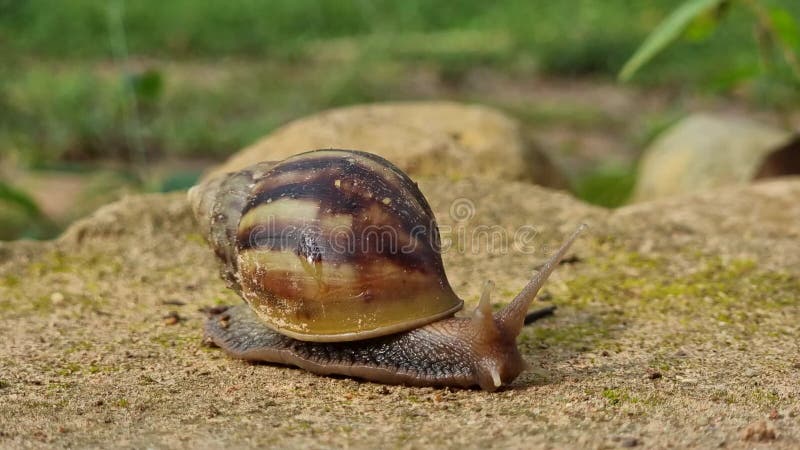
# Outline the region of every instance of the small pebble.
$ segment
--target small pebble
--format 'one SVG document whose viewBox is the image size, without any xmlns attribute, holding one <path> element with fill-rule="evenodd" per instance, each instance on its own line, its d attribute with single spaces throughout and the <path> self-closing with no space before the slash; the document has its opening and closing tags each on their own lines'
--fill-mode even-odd
<svg viewBox="0 0 800 450">
<path fill-rule="evenodd" d="M 50 298 L 51 302 L 55 305 L 59 304 L 64 301 L 65 297 L 64 296 L 61 292 L 55 292 L 51 294 Z"/>
<path fill-rule="evenodd" d="M 635 447 L 640 445 L 641 443 L 640 439 L 634 438 L 624 438 L 621 442 L 620 444 L 622 447 L 629 448 Z"/>
<path fill-rule="evenodd" d="M 214 418 L 221 415 L 223 413 L 213 405 L 210 405 L 208 409 L 206 414 L 206 418 Z"/>
<path fill-rule="evenodd" d="M 220 314 L 226 311 L 229 307 L 230 306 L 215 306 L 211 307 L 209 306 L 205 306 L 207 307 L 200 308 L 198 311 L 202 312 L 210 316 L 212 316 Z"/>
<path fill-rule="evenodd" d="M 168 314 L 163 317 L 165 326 L 166 325 L 175 325 L 179 323 L 183 320 L 185 320 L 175 311 L 170 311 Z"/>
<path fill-rule="evenodd" d="M 776 439 L 777 435 L 774 427 L 763 420 L 762 420 L 749 424 L 742 432 L 741 437 L 742 441 L 761 442 L 768 442 Z"/>
</svg>

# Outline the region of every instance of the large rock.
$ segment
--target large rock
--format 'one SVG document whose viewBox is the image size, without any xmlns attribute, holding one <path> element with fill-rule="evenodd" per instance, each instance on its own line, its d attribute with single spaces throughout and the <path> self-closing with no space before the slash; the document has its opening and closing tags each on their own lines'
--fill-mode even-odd
<svg viewBox="0 0 800 450">
<path fill-rule="evenodd" d="M 639 165 L 637 182 L 633 196 L 633 201 L 643 201 L 695 192 L 701 190 L 728 185 L 745 184 L 755 179 L 800 173 L 800 136 L 743 118 L 700 114 L 695 114 L 684 119 L 665 132 L 644 152 Z"/>
<path fill-rule="evenodd" d="M 457 293 L 473 305 L 485 278 L 497 281 L 496 302 L 508 302 L 547 252 L 582 220 L 592 227 L 548 283 L 543 298 L 559 306 L 556 316 L 524 331 L 519 344 L 533 368 L 502 392 L 384 386 L 341 378 L 319 377 L 296 369 L 236 362 L 201 344 L 202 307 L 239 301 L 219 280 L 213 255 L 197 233 L 182 194 L 128 197 L 77 223 L 56 242 L 15 242 L 0 246 L 0 447 L 325 447 L 550 448 L 613 447 L 638 443 L 647 448 L 740 446 L 741 429 L 765 419 L 778 437 L 771 448 L 797 448 L 800 444 L 800 342 L 797 337 L 800 308 L 800 227 L 800 179 L 775 181 L 609 211 L 589 206 L 562 194 L 528 184 L 466 179 L 456 182 L 428 180 L 420 183 L 444 229 L 446 270 Z M 538 232 L 528 245 L 513 236 L 529 224 Z"/>
<path fill-rule="evenodd" d="M 353 106 L 327 111 L 294 121 L 280 128 L 254 144 L 238 152 L 225 163 L 213 170 L 210 175 L 234 171 L 262 161 L 281 160 L 300 152 L 324 148 L 333 148 L 366 150 L 387 158 L 413 177 L 443 176 L 452 179 L 481 176 L 499 179 L 531 181 L 542 185 L 561 188 L 566 187 L 566 180 L 545 155 L 524 137 L 519 122 L 489 107 L 448 102 L 403 102 Z"/>
</svg>

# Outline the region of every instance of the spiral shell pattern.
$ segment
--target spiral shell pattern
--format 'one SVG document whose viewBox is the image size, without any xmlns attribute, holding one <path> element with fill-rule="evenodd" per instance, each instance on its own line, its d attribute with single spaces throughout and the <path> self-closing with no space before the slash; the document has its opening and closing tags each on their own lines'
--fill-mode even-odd
<svg viewBox="0 0 800 450">
<path fill-rule="evenodd" d="M 439 234 L 432 211 L 415 183 L 388 161 L 370 153 L 344 150 L 319 150 L 294 156 L 273 165 L 263 174 L 251 168 L 227 177 L 251 179 L 245 202 L 241 201 L 242 193 L 220 192 L 239 200 L 210 202 L 218 205 L 235 204 L 241 212 L 228 215 L 239 221 L 234 227 L 224 221 L 210 227 L 210 235 L 223 242 L 216 255 L 227 259 L 226 266 L 235 279 L 229 281 L 265 323 L 278 332 L 297 339 L 313 341 L 342 341 L 366 339 L 411 329 L 453 314 L 464 304 L 454 293 L 447 280 L 439 251 Z"/>
</svg>

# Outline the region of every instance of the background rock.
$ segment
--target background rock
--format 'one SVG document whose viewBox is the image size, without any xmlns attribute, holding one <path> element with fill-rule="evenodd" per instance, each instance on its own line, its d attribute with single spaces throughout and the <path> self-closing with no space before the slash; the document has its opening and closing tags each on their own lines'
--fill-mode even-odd
<svg viewBox="0 0 800 450">
<path fill-rule="evenodd" d="M 619 445 L 621 435 L 649 447 L 715 447 L 721 442 L 738 442 L 742 428 L 767 416 L 779 439 L 771 443 L 776 449 L 800 446 L 798 415 L 800 356 L 796 319 L 800 314 L 799 179 L 774 181 L 608 211 L 583 204 L 564 194 L 528 184 L 466 179 L 456 182 L 429 180 L 420 183 L 443 228 L 446 270 L 457 293 L 474 305 L 485 278 L 497 281 L 496 303 L 508 302 L 551 248 L 583 220 L 592 226 L 545 287 L 542 297 L 559 306 L 556 316 L 522 332 L 520 347 L 534 368 L 501 392 L 385 386 L 342 378 L 321 377 L 290 368 L 242 363 L 201 345 L 202 307 L 239 302 L 218 277 L 214 257 L 195 229 L 183 194 L 137 196 L 109 205 L 74 226 L 57 242 L 0 243 L 0 417 L 0 447 L 45 446 L 227 447 L 238 446 L 319 447 L 557 448 Z M 530 254 L 514 247 L 490 246 L 481 237 L 486 225 L 498 236 L 511 236 L 525 224 L 537 230 Z"/>
<path fill-rule="evenodd" d="M 700 190 L 734 184 L 745 184 L 757 178 L 766 178 L 800 173 L 800 138 L 788 132 L 747 119 L 706 114 L 694 114 L 684 119 L 661 135 L 644 153 L 640 161 L 636 185 L 633 196 L 633 201 L 642 201 L 696 192 Z"/>
<path fill-rule="evenodd" d="M 566 180 L 548 158 L 525 137 L 518 121 L 490 107 L 449 102 L 417 102 L 387 103 L 354 106 L 331 110 L 293 121 L 232 156 L 228 161 L 212 171 L 210 175 L 234 171 L 262 161 L 281 160 L 300 152 L 324 148 L 334 148 L 364 150 L 378 154 L 390 160 L 413 177 L 443 176 L 452 179 L 481 176 L 499 179 L 531 181 L 541 185 L 562 188 L 567 186 Z"/>
</svg>

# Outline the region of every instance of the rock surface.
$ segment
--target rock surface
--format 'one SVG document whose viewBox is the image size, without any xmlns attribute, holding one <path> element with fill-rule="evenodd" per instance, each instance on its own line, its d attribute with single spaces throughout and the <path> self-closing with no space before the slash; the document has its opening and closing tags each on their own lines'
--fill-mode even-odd
<svg viewBox="0 0 800 450">
<path fill-rule="evenodd" d="M 588 206 L 564 194 L 525 184 L 466 179 L 420 182 L 443 228 L 446 270 L 457 293 L 473 305 L 485 278 L 497 281 L 496 302 L 508 302 L 544 255 L 582 220 L 593 227 L 547 284 L 542 299 L 559 307 L 555 316 L 525 330 L 519 344 L 533 368 L 500 392 L 384 386 L 350 379 L 320 377 L 295 369 L 235 361 L 201 344 L 202 307 L 238 302 L 219 279 L 213 255 L 196 232 L 183 194 L 128 197 L 75 224 L 59 241 L 0 243 L 0 418 L 0 447 L 105 447 L 109 446 L 215 448 L 262 446 L 317 448 L 435 447 L 440 448 L 598 448 L 636 444 L 646 448 L 744 448 L 747 426 L 766 419 L 775 437 L 770 448 L 797 448 L 800 444 L 800 343 L 797 338 L 800 298 L 800 179 L 768 182 L 609 211 Z M 531 224 L 538 232 L 529 247 L 512 238 Z M 490 227 L 495 246 L 488 246 L 483 225 Z"/>
<path fill-rule="evenodd" d="M 644 153 L 640 161 L 633 201 L 643 201 L 696 192 L 701 190 L 729 185 L 746 184 L 757 178 L 766 178 L 790 174 L 800 174 L 800 136 L 746 119 L 706 114 L 695 114 L 684 119 L 661 135 Z"/>
<path fill-rule="evenodd" d="M 209 176 L 234 171 L 262 161 L 278 161 L 300 152 L 325 148 L 366 150 L 389 159 L 412 177 L 443 176 L 450 179 L 481 176 L 499 179 L 530 181 L 550 187 L 566 187 L 566 180 L 543 153 L 524 137 L 521 126 L 515 119 L 489 107 L 438 101 L 406 102 L 361 105 L 330 110 L 291 122 L 252 145 L 238 152 L 226 162 L 212 171 Z"/>
</svg>

